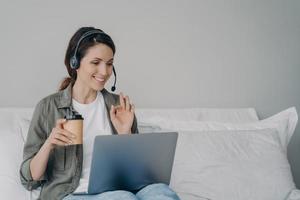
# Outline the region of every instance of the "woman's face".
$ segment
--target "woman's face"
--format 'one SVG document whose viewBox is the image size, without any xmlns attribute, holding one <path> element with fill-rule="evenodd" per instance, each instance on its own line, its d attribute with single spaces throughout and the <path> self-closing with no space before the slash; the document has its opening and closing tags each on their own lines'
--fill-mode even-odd
<svg viewBox="0 0 300 200">
<path fill-rule="evenodd" d="M 97 91 L 98 91 L 103 89 L 106 82 L 110 77 L 112 73 L 113 63 L 113 52 L 111 48 L 104 44 L 100 43 L 96 45 L 91 47 L 87 50 L 86 54 L 81 60 L 79 69 L 77 69 L 77 79 L 79 79 L 80 83 L 86 85 L 84 86 Z"/>
</svg>

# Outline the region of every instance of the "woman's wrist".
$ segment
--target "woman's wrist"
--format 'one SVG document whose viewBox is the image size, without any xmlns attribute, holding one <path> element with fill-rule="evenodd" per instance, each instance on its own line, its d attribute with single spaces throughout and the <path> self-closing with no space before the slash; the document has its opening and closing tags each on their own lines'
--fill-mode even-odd
<svg viewBox="0 0 300 200">
<path fill-rule="evenodd" d="M 52 150 L 54 149 L 54 145 L 50 143 L 51 142 L 47 139 L 44 144 L 47 149 Z"/>
</svg>

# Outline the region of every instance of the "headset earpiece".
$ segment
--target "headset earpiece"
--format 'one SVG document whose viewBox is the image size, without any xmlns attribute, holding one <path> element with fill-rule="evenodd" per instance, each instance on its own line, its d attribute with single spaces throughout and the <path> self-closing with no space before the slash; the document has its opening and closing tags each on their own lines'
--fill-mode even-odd
<svg viewBox="0 0 300 200">
<path fill-rule="evenodd" d="M 70 66 L 71 68 L 76 70 L 77 69 L 79 68 L 79 64 L 77 59 L 76 56 L 72 56 L 70 60 Z"/>
<path fill-rule="evenodd" d="M 82 40 L 91 35 L 98 34 L 104 34 L 104 32 L 99 30 L 93 30 L 89 31 L 83 34 L 79 39 L 76 45 L 73 56 L 70 59 L 70 67 L 73 69 L 78 69 L 80 65 L 80 62 L 78 58 L 77 57 L 77 52 L 80 44 Z"/>
</svg>

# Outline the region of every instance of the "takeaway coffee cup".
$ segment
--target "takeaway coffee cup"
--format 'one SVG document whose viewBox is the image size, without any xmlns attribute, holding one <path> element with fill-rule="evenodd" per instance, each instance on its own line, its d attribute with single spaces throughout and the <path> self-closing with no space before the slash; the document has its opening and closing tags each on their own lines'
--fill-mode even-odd
<svg viewBox="0 0 300 200">
<path fill-rule="evenodd" d="M 71 138 L 71 139 L 73 143 L 71 144 L 82 144 L 83 142 L 83 118 L 79 113 L 74 110 L 70 110 L 64 118 L 67 120 L 63 125 L 63 128 L 67 130 L 75 135 L 75 138 Z"/>
</svg>

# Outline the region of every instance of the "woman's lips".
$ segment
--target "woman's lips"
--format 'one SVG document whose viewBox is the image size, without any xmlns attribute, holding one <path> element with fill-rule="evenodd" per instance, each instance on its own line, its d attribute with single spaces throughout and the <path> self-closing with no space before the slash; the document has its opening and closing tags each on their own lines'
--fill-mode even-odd
<svg viewBox="0 0 300 200">
<path fill-rule="evenodd" d="M 92 77 L 98 82 L 102 83 L 106 80 L 105 79 L 100 77 L 94 76 Z"/>
</svg>

